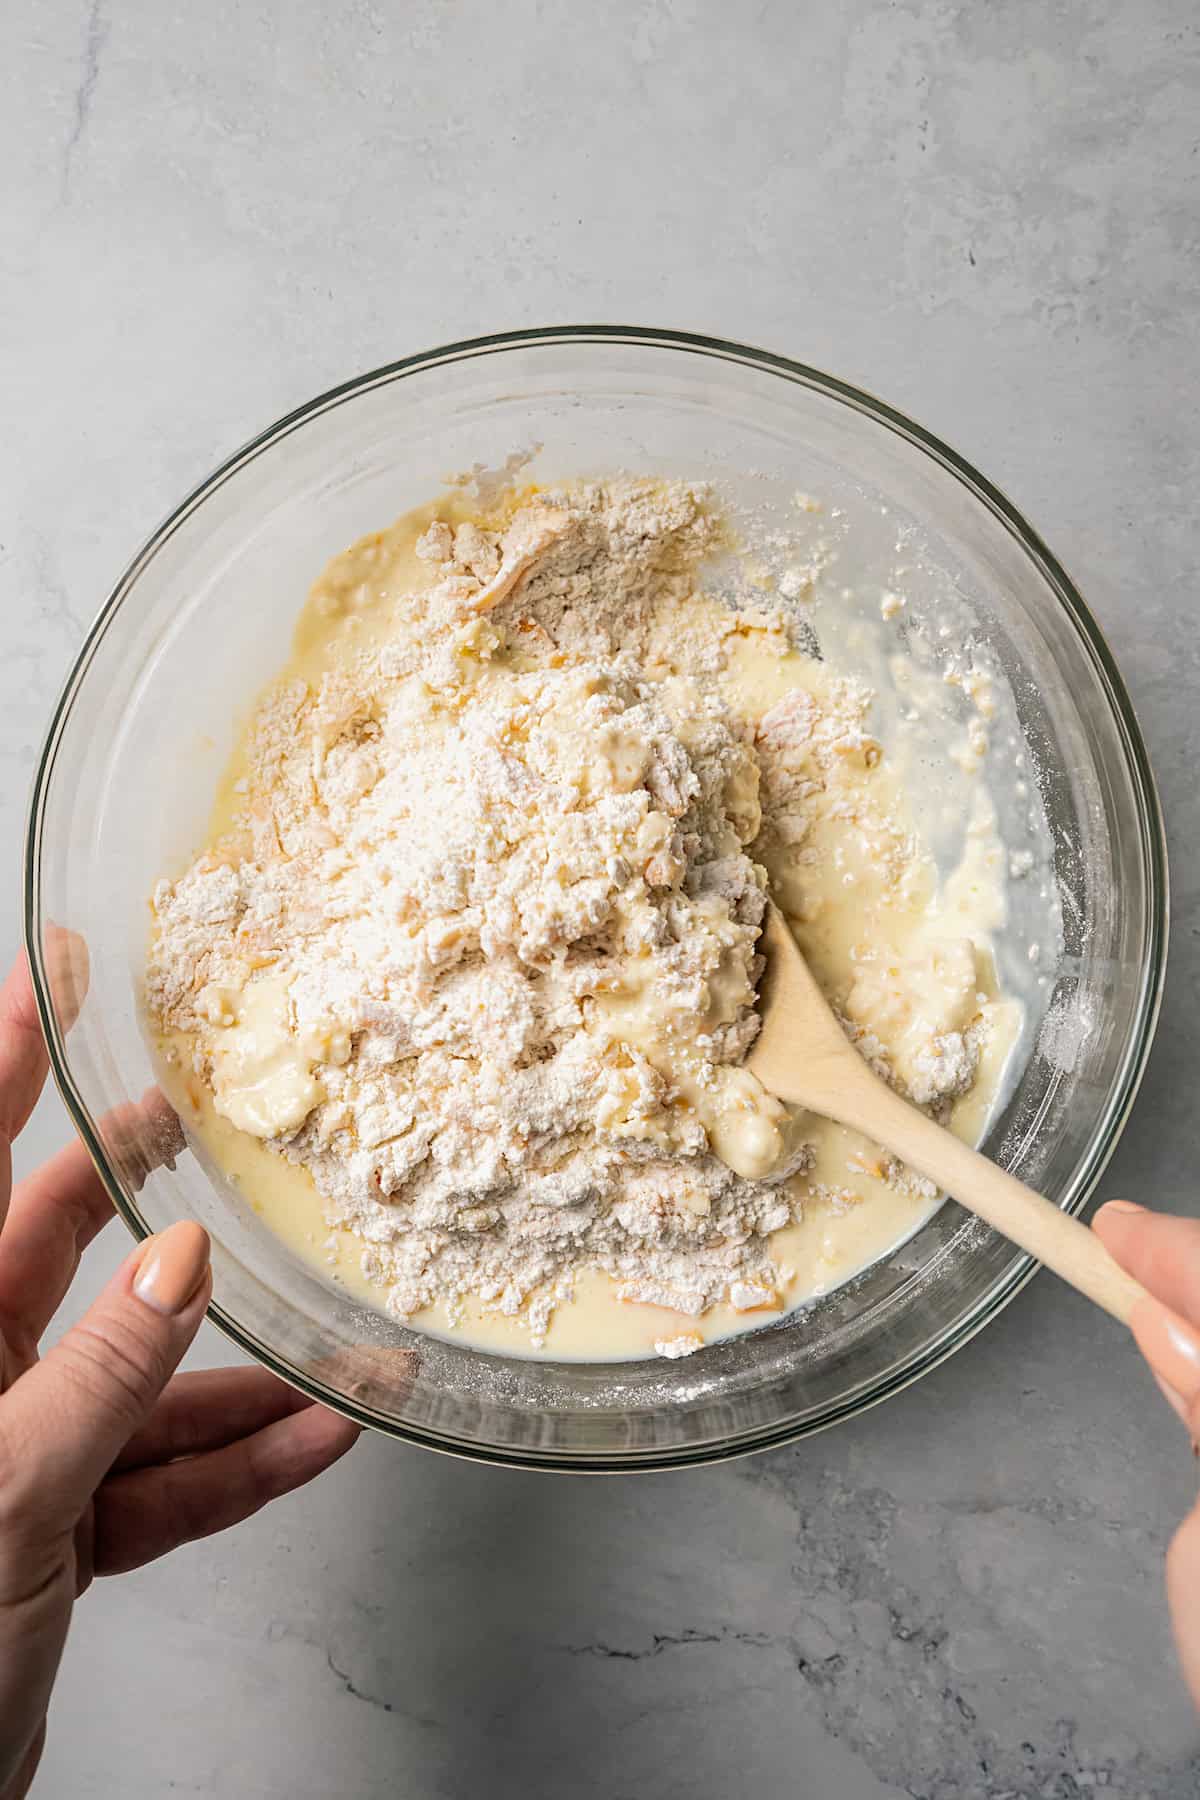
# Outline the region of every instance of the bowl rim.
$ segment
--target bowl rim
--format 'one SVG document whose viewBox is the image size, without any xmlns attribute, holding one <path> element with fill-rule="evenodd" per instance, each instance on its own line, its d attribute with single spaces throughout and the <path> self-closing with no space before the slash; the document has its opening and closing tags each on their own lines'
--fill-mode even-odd
<svg viewBox="0 0 1200 1800">
<path fill-rule="evenodd" d="M 194 487 L 146 538 L 113 586 L 85 637 L 52 711 L 31 789 L 24 845 L 24 938 L 38 1014 L 55 1084 L 116 1211 L 139 1241 L 151 1230 L 107 1159 L 95 1119 L 75 1084 L 50 992 L 42 949 L 39 880 L 45 801 L 66 722 L 100 642 L 144 570 L 184 522 L 241 468 L 319 415 L 363 393 L 441 365 L 561 343 L 644 346 L 748 366 L 830 397 L 904 439 L 943 468 L 1016 539 L 1064 610 L 1105 694 L 1134 792 L 1147 885 L 1147 922 L 1135 1009 L 1128 1044 L 1085 1158 L 1075 1170 L 1059 1204 L 1070 1214 L 1082 1213 L 1119 1141 L 1144 1074 L 1162 1003 L 1169 927 L 1169 878 L 1165 829 L 1157 786 L 1134 706 L 1104 634 L 1066 570 L 1007 495 L 943 440 L 873 393 L 785 355 L 708 334 L 644 326 L 583 324 L 532 327 L 475 336 L 402 357 L 325 390 L 251 437 Z M 1021 1251 L 1013 1259 L 967 1316 L 954 1322 L 888 1375 L 810 1420 L 791 1420 L 683 1449 L 578 1454 L 485 1445 L 409 1424 L 335 1391 L 291 1364 L 213 1302 L 207 1316 L 226 1336 L 282 1379 L 361 1424 L 428 1449 L 500 1466 L 568 1472 L 617 1473 L 711 1464 L 816 1434 L 880 1404 L 943 1362 L 995 1319 L 1041 1267 Z"/>
</svg>

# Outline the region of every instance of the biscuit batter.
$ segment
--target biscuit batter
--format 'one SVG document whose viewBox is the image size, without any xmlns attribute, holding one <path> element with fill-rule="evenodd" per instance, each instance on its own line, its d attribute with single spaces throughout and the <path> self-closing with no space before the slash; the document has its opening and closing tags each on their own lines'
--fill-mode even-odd
<svg viewBox="0 0 1200 1800">
<path fill-rule="evenodd" d="M 455 1331 L 485 1346 L 576 1356 L 679 1355 L 827 1289 L 907 1236 L 936 1203 L 930 1188 L 850 1132 L 780 1106 L 740 1065 L 756 1031 L 757 935 L 768 882 L 853 1038 L 901 1090 L 977 1139 L 1000 1083 L 1021 1010 L 996 994 L 989 932 L 1003 920 L 1003 854 L 981 786 L 963 867 L 944 881 L 916 838 L 904 794 L 870 728 L 871 694 L 794 645 L 786 611 L 733 610 L 704 593 L 702 572 L 729 544 L 709 495 L 680 484 L 625 482 L 512 495 L 488 516 L 448 498 L 351 547 L 320 578 L 299 621 L 291 666 L 260 703 L 219 795 L 206 852 L 156 891 L 147 996 L 170 1091 L 187 1123 L 273 1229 L 364 1297 L 423 1328 Z"/>
</svg>

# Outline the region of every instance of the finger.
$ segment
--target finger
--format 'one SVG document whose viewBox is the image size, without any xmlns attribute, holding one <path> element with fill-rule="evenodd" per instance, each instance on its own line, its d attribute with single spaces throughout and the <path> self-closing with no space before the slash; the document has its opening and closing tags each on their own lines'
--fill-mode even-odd
<svg viewBox="0 0 1200 1800">
<path fill-rule="evenodd" d="M 1167 1402 L 1185 1425 L 1189 1425 L 1189 1409 L 1188 1404 L 1184 1396 L 1159 1374 L 1153 1371 L 1155 1381 Z"/>
<path fill-rule="evenodd" d="M 112 1203 L 83 1144 L 77 1142 L 61 1150 L 33 1175 L 15 1187 L 0 1242 L 0 1330 L 21 1361 L 32 1360 L 36 1345 L 74 1278 L 83 1251 L 113 1215 Z"/>
<path fill-rule="evenodd" d="M 27 1354 L 36 1345 L 73 1280 L 83 1251 L 113 1215 L 112 1202 L 86 1150 L 77 1140 L 16 1186 L 0 1243 L 0 1322 L 11 1345 Z M 175 1112 L 158 1089 L 150 1089 L 141 1101 L 112 1110 L 101 1122 L 101 1134 L 111 1161 L 120 1169 L 129 1188 L 136 1193 L 153 1167 L 172 1162 L 184 1142 Z"/>
<path fill-rule="evenodd" d="M 35 1003 L 27 960 L 23 952 L 0 987 L 0 1223 L 4 1221 L 12 1173 L 11 1149 L 13 1141 L 24 1126 L 40 1094 L 48 1068 L 46 1051 Z"/>
<path fill-rule="evenodd" d="M 264 1369 L 255 1365 L 179 1374 L 170 1383 L 144 1426 L 133 1436 L 115 1460 L 114 1473 L 219 1449 L 314 1404 L 309 1396 L 291 1388 Z"/>
<path fill-rule="evenodd" d="M 421 1357 L 417 1351 L 389 1346 L 358 1344 L 343 1347 L 305 1364 L 305 1371 L 330 1389 L 366 1407 L 385 1410 L 395 1405 L 398 1398 L 409 1395 L 421 1368 Z"/>
<path fill-rule="evenodd" d="M 1097 1216 L 1093 1227 L 1115 1259 L 1146 1286 L 1149 1296 L 1136 1302 L 1128 1319 L 1133 1336 L 1175 1410 L 1188 1420 L 1200 1397 L 1200 1332 L 1193 1321 L 1200 1317 L 1200 1222 L 1157 1214 L 1124 1202 L 1111 1202 Z"/>
<path fill-rule="evenodd" d="M 103 1483 L 95 1499 L 95 1570 L 98 1575 L 120 1573 L 135 1568 L 189 1541 L 214 1534 L 250 1517 L 267 1503 L 311 1481 L 346 1452 L 359 1434 L 360 1427 L 318 1405 L 311 1405 L 221 1449 L 152 1468 L 117 1474 Z"/>
<path fill-rule="evenodd" d="M 1176 1640 L 1184 1675 L 1196 1704 L 1200 1708 L 1200 1505 L 1188 1515 L 1176 1533 L 1167 1554 L 1167 1588 Z"/>
<path fill-rule="evenodd" d="M 37 1012 L 27 958 L 22 951 L 0 987 L 0 1130 L 10 1141 L 16 1137 L 26 1122 L 40 1094 L 48 1068 L 45 1044 Z"/>
<path fill-rule="evenodd" d="M 44 1716 L 34 1731 L 33 1739 L 21 1757 L 19 1765 L 9 1783 L 3 1788 L 3 1800 L 24 1800 L 30 1790 L 44 1751 L 46 1735 L 46 1721 Z"/>
<path fill-rule="evenodd" d="M 92 1494 L 132 1434 L 143 1425 L 199 1327 L 211 1292 L 208 1236 L 199 1226 L 184 1220 L 137 1248 L 80 1322 L 42 1360 L 20 1376 L 0 1404 L 0 1518 L 17 1537 L 37 1531 L 44 1541 L 73 1528 Z"/>
<path fill-rule="evenodd" d="M 73 930 L 53 924 L 44 927 L 41 944 L 41 965 L 56 1023 L 64 1036 L 73 1028 L 86 998 L 90 983 L 90 958 L 85 939 Z"/>
<path fill-rule="evenodd" d="M 11 1142 L 24 1127 L 43 1087 L 49 1063 L 37 1009 L 27 956 L 22 951 L 0 988 L 0 1136 Z M 49 991 L 61 1028 L 66 1032 L 74 1022 L 86 992 L 88 976 L 87 952 L 83 939 L 73 932 L 54 926 L 48 927 L 42 940 L 42 960 Z"/>
<path fill-rule="evenodd" d="M 1176 1313 L 1200 1326 L 1200 1220 L 1158 1213 L 1121 1201 L 1107 1203 L 1097 1214 L 1092 1226 L 1115 1260 Z"/>
</svg>

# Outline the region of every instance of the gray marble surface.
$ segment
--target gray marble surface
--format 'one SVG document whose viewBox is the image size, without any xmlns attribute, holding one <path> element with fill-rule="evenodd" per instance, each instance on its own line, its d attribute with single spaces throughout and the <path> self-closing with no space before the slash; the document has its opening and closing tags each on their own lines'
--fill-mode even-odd
<svg viewBox="0 0 1200 1800">
<path fill-rule="evenodd" d="M 1074 572 L 1110 636 L 1146 726 L 1173 839 L 1176 917 L 1171 981 L 1151 1073 L 1103 1191 L 1195 1211 L 1197 1006 L 1200 991 L 1197 577 L 1200 40 L 1193 0 L 1117 0 L 720 5 L 714 0 L 414 4 L 305 0 L 185 7 L 154 0 L 10 0 L 0 16 L 0 142 L 7 192 L 0 266 L 0 839 L 8 848 L 0 949 L 17 945 L 19 844 L 27 785 L 51 701 L 85 626 L 131 548 L 180 494 L 253 429 L 343 376 L 439 341 L 504 326 L 596 318 L 708 329 L 787 351 L 871 387 L 929 423 L 1011 492 Z M 400 1795 L 656 1800 L 747 1792 L 820 1800 L 1194 1795 L 1195 1723 L 1172 1663 L 1161 1590 L 1163 1546 L 1197 1484 L 1185 1435 L 1108 1322 L 1044 1276 L 959 1357 L 882 1410 L 810 1443 L 708 1472 L 591 1481 L 493 1472 L 364 1439 L 341 1468 L 240 1531 L 93 1591 L 81 1607 L 62 1673 L 39 1792 L 65 1800 L 221 1794 L 248 1800 Z M 48 1098 L 19 1153 L 26 1166 L 59 1140 L 65 1119 Z M 92 1254 L 69 1311 L 80 1307 L 124 1248 L 116 1227 Z M 199 1357 L 223 1359 L 223 1342 L 206 1332 Z"/>
</svg>

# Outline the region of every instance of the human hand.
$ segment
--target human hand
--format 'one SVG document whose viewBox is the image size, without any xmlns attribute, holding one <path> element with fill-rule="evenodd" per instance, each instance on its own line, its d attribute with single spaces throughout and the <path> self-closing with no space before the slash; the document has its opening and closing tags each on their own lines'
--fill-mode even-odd
<svg viewBox="0 0 1200 1800">
<path fill-rule="evenodd" d="M 1113 1201 L 1101 1208 L 1092 1224 L 1112 1256 L 1163 1305 L 1143 1299 L 1135 1308 L 1129 1325 L 1164 1394 L 1189 1430 L 1194 1446 L 1200 1445 L 1200 1220 L 1159 1214 L 1126 1201 Z M 1200 1501 L 1176 1531 L 1167 1555 L 1167 1591 L 1183 1672 L 1196 1704 L 1200 1708 Z"/>
<path fill-rule="evenodd" d="M 181 1222 L 136 1248 L 87 1314 L 39 1361 L 38 1343 L 75 1275 L 82 1252 L 112 1215 L 111 1204 L 82 1144 L 74 1143 L 13 1189 L 11 1147 L 37 1101 L 48 1065 L 24 957 L 0 989 L 0 1800 L 21 1800 L 34 1776 L 44 1739 L 47 1706 L 75 1600 L 95 1576 L 131 1570 L 186 1542 L 222 1530 L 316 1476 L 349 1448 L 359 1430 L 254 1366 L 171 1376 L 200 1326 L 210 1295 L 209 1239 L 197 1224 Z M 142 1104 L 144 1113 L 163 1103 L 153 1094 Z"/>
</svg>

